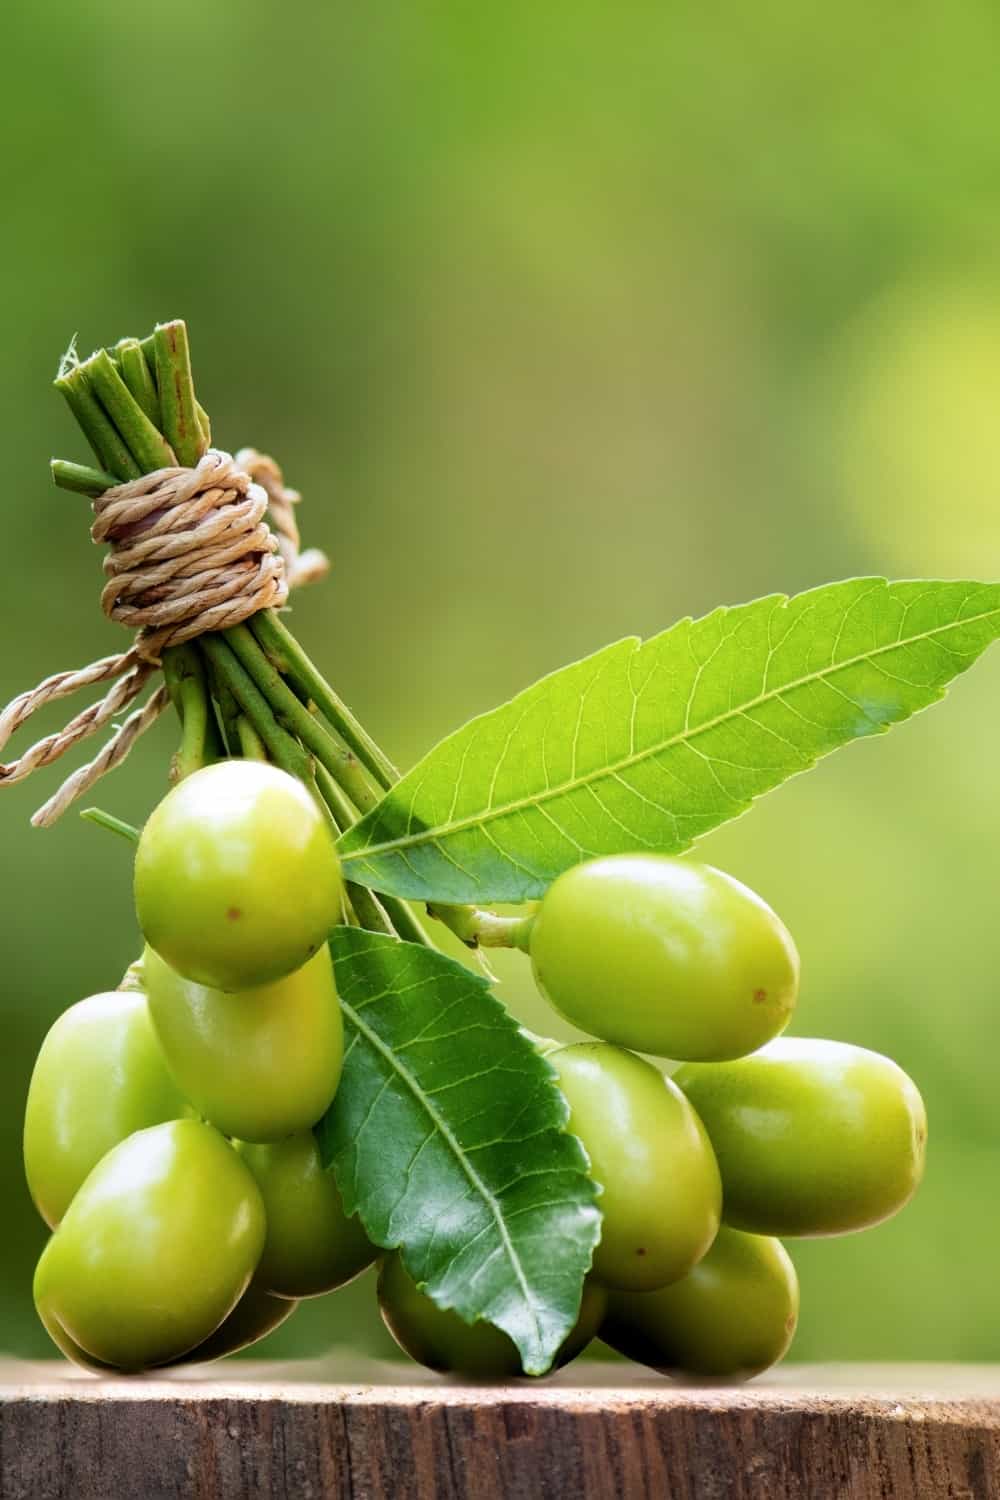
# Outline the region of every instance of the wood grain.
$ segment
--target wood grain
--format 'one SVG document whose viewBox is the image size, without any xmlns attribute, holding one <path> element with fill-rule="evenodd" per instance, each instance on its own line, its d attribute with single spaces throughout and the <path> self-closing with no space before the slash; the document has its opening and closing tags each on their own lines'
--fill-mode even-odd
<svg viewBox="0 0 1000 1500">
<path fill-rule="evenodd" d="M 0 1492 L 5 1500 L 294 1500 L 609 1500 L 785 1500 L 1000 1500 L 1000 1369 L 980 1367 L 791 1367 L 749 1387 L 679 1387 L 621 1366 L 578 1365 L 545 1385 L 466 1386 L 427 1377 L 396 1385 L 403 1367 L 317 1362 L 285 1367 L 238 1364 L 191 1371 L 175 1378 L 108 1382 L 75 1375 L 59 1364 L 0 1366 Z"/>
</svg>

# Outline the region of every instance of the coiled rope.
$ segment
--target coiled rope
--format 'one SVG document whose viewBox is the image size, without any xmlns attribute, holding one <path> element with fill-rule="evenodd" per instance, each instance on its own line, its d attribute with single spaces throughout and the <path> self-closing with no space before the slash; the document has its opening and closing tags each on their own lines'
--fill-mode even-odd
<svg viewBox="0 0 1000 1500">
<path fill-rule="evenodd" d="M 103 564 L 107 580 L 100 599 L 104 614 L 137 633 L 130 649 L 75 671 L 57 673 L 13 700 L 0 714 L 0 750 L 38 710 L 83 688 L 108 681 L 113 684 L 105 696 L 76 715 L 63 729 L 38 741 L 14 761 L 0 765 L 0 786 L 16 783 L 66 753 L 130 707 L 159 668 L 163 652 L 203 634 L 239 625 L 261 610 L 284 606 L 290 588 L 320 579 L 329 568 L 325 556 L 314 549 L 302 554 L 294 507 L 300 496 L 285 486 L 279 466 L 268 456 L 246 448 L 236 456 L 210 448 L 194 468 L 166 467 L 108 489 L 94 500 L 93 542 L 111 546 Z M 152 725 L 170 702 L 166 686 L 160 683 L 143 706 L 130 712 L 95 759 L 72 774 L 31 819 L 34 826 L 51 826 L 79 796 L 125 759 L 137 739 Z"/>
</svg>

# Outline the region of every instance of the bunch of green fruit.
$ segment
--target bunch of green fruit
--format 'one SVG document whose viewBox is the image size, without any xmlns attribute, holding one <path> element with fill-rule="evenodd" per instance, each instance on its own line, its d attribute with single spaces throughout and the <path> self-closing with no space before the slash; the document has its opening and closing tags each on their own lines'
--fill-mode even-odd
<svg viewBox="0 0 1000 1500">
<path fill-rule="evenodd" d="M 135 841 L 135 905 L 146 947 L 117 990 L 78 1002 L 56 1021 L 41 1049 L 28 1096 L 24 1157 L 33 1198 L 53 1232 L 36 1271 L 36 1306 L 58 1347 L 90 1369 L 131 1371 L 220 1356 L 259 1339 L 304 1300 L 337 1288 L 378 1258 L 381 1313 L 401 1347 L 433 1368 L 476 1376 L 541 1375 L 598 1337 L 657 1370 L 689 1376 L 748 1376 L 779 1359 L 794 1332 L 799 1292 L 781 1237 L 845 1234 L 882 1221 L 907 1203 L 922 1175 L 927 1124 L 917 1088 L 888 1058 L 838 1042 L 782 1037 L 798 999 L 799 959 L 786 928 L 763 900 L 723 873 L 680 857 L 695 840 L 828 753 L 924 710 L 1000 635 L 1000 585 L 858 579 L 687 618 L 649 641 L 623 640 L 548 677 L 447 737 L 403 777 L 310 659 L 282 617 L 288 586 L 305 575 L 280 470 L 252 449 L 235 459 L 210 446 L 210 421 L 195 397 L 184 324 L 172 323 L 81 360 L 71 349 L 57 379 L 98 465 L 54 462 L 56 483 L 95 500 L 94 540 L 110 543 L 103 608 L 138 633 L 129 652 L 48 679 L 0 712 L 0 750 L 38 708 L 92 683 L 112 683 L 104 698 L 0 769 L 0 785 L 15 784 L 118 717 L 161 669 L 164 681 L 34 819 L 44 827 L 121 759 L 159 712 L 172 705 L 182 726 L 168 793 L 140 831 L 95 808 L 84 816 Z M 488 980 L 437 950 L 421 915 L 441 921 L 469 948 L 521 948 L 552 1007 L 594 1040 L 566 1045 L 531 1038 L 507 1013 Z"/>
<path fill-rule="evenodd" d="M 307 789 L 280 769 L 247 760 L 209 766 L 174 789 L 150 818 L 138 847 L 135 872 L 136 904 L 148 946 L 121 990 L 80 1000 L 58 1019 L 43 1043 L 29 1088 L 24 1137 L 25 1170 L 34 1201 L 53 1232 L 36 1269 L 35 1298 L 40 1317 L 60 1349 L 89 1368 L 134 1371 L 188 1359 L 210 1359 L 248 1345 L 289 1317 L 299 1299 L 339 1288 L 372 1262 L 376 1253 L 357 1221 L 345 1215 L 333 1176 L 322 1168 L 312 1128 L 331 1105 L 342 1071 L 343 1029 L 327 935 L 341 915 L 342 886 L 333 834 Z"/>
<path fill-rule="evenodd" d="M 36 1273 L 36 1306 L 59 1348 L 91 1368 L 132 1370 L 216 1356 L 247 1345 L 290 1315 L 298 1299 L 335 1290 L 377 1256 L 358 1221 L 347 1216 L 312 1131 L 334 1101 L 342 1066 L 343 1030 L 327 936 L 341 918 L 343 891 L 336 848 L 326 820 L 304 786 L 275 767 L 237 760 L 201 769 L 168 794 L 144 828 L 135 861 L 136 910 L 148 946 L 123 990 L 78 1002 L 57 1021 L 42 1047 L 29 1092 L 25 1133 L 27 1181 L 52 1234 Z M 780 1359 L 793 1335 L 799 1302 L 794 1270 L 776 1235 L 829 1235 L 864 1228 L 894 1214 L 913 1194 L 922 1174 L 926 1126 L 919 1093 L 887 1058 L 832 1042 L 779 1039 L 796 1003 L 799 960 L 787 930 L 760 898 L 717 870 L 664 856 L 625 855 L 581 864 L 558 879 L 521 930 L 542 988 L 564 1015 L 602 1041 L 538 1045 L 554 1071 L 601 1194 L 602 1227 L 577 1321 L 555 1356 L 563 1364 L 597 1335 L 644 1364 L 687 1375 L 748 1376 Z M 378 1295 L 386 1323 L 403 1349 L 432 1368 L 495 1378 L 523 1373 L 510 1337 L 488 1323 L 468 1324 L 424 1295 L 395 1254 L 382 1263 Z M 690 1060 L 672 1079 L 621 1043 Z"/>
</svg>

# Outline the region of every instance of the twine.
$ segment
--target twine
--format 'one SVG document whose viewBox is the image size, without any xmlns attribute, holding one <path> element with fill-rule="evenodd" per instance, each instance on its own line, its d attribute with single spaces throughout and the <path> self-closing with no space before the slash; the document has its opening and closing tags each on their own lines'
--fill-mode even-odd
<svg viewBox="0 0 1000 1500">
<path fill-rule="evenodd" d="M 236 464 L 262 487 L 268 498 L 270 522 L 276 533 L 279 547 L 285 566 L 286 577 L 290 590 L 319 580 L 329 571 L 329 560 L 318 548 L 300 552 L 301 541 L 294 509 L 301 501 L 301 493 L 284 485 L 283 473 L 273 458 L 252 448 L 243 448 L 236 455 Z"/>
<path fill-rule="evenodd" d="M 93 541 L 111 545 L 103 566 L 107 577 L 100 601 L 106 616 L 138 632 L 130 650 L 76 671 L 58 673 L 13 700 L 0 714 L 0 749 L 40 709 L 87 686 L 112 681 L 105 696 L 76 715 L 62 730 L 38 741 L 13 762 L 0 765 L 0 786 L 16 783 L 85 740 L 131 705 L 158 669 L 163 651 L 204 634 L 238 625 L 263 609 L 284 606 L 290 588 L 322 578 L 329 566 L 322 552 L 302 552 L 294 511 L 300 495 L 285 486 L 279 466 L 268 456 L 246 448 L 236 457 L 210 448 L 194 468 L 166 467 L 111 488 L 94 500 Z M 134 744 L 169 704 L 169 693 L 161 683 L 142 707 L 130 713 L 95 759 L 72 774 L 32 819 L 34 826 L 50 826 L 85 791 L 124 760 Z"/>
</svg>

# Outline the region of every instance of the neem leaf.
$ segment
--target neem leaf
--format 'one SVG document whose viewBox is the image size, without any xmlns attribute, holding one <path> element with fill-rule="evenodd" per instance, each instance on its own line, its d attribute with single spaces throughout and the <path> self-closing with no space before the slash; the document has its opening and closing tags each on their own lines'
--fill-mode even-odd
<svg viewBox="0 0 1000 1500">
<path fill-rule="evenodd" d="M 503 1329 L 519 1348 L 527 1374 L 544 1373 L 577 1318 L 583 1281 L 600 1231 L 600 1217 L 585 1155 L 577 1139 L 564 1132 L 568 1111 L 549 1064 L 539 1056 L 483 980 L 447 957 L 426 947 L 347 927 L 335 929 L 331 944 L 347 1035 L 344 1071 L 334 1103 L 317 1130 L 324 1162 L 332 1164 L 348 1213 L 358 1213 L 371 1240 L 385 1248 L 400 1247 L 408 1272 L 440 1306 L 454 1309 L 468 1322 L 484 1319 Z"/>
<path fill-rule="evenodd" d="M 1000 584 L 941 581 L 889 582 L 874 577 L 836 583 L 789 598 L 776 595 L 681 622 L 645 643 L 629 638 L 548 677 L 443 740 L 340 843 L 349 879 L 394 895 L 446 903 L 525 900 L 539 897 L 563 869 L 595 855 L 644 849 L 679 853 L 699 836 L 746 811 L 753 799 L 812 766 L 818 758 L 855 739 L 882 732 L 941 698 L 949 681 L 968 668 L 1000 632 Z"/>
</svg>

